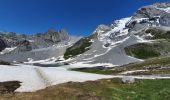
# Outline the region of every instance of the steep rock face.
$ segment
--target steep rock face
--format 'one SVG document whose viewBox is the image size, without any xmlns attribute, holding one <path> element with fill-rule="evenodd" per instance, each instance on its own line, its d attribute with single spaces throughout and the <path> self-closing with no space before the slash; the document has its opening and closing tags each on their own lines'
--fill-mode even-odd
<svg viewBox="0 0 170 100">
<path fill-rule="evenodd" d="M 22 52 L 31 51 L 32 49 L 32 47 L 29 41 L 25 40 L 21 40 L 18 42 L 17 49 L 15 49 L 15 52 Z"/>
<path fill-rule="evenodd" d="M 1 39 L 0 40 L 0 51 L 4 50 L 6 47 L 6 46 L 5 42 Z"/>
<path fill-rule="evenodd" d="M 157 3 L 152 5 L 146 6 L 145 6 L 139 9 L 132 17 L 132 18 L 130 22 L 126 24 L 126 27 L 128 27 L 130 32 L 134 31 L 138 31 L 144 29 L 148 27 L 154 26 L 158 27 L 163 26 L 169 27 L 170 25 L 169 18 L 170 20 L 170 14 L 169 16 L 170 10 L 170 3 Z"/>
<path fill-rule="evenodd" d="M 69 41 L 69 37 L 68 32 L 67 32 L 63 29 L 57 32 L 57 31 L 53 29 L 49 29 L 47 33 L 44 34 L 44 37 L 45 39 L 53 42 L 56 43 L 64 41 Z"/>
<path fill-rule="evenodd" d="M 170 26 L 170 13 L 166 13 L 168 14 L 161 15 L 159 21 L 162 26 Z"/>
<path fill-rule="evenodd" d="M 154 16 L 159 16 L 166 13 L 167 12 L 160 10 L 162 9 L 158 9 L 156 6 L 152 5 L 149 5 L 151 6 L 146 6 L 141 8 L 134 14 L 132 18 L 134 19 L 139 18 L 151 18 L 149 19 L 156 17 Z"/>
</svg>

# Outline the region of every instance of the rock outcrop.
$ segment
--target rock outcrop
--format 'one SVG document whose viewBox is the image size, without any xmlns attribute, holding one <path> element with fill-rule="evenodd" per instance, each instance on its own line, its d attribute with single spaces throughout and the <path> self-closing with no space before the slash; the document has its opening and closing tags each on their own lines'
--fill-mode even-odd
<svg viewBox="0 0 170 100">
<path fill-rule="evenodd" d="M 6 42 L 5 44 L 4 40 L 0 39 L 0 51 L 4 50 L 6 47 Z"/>
</svg>

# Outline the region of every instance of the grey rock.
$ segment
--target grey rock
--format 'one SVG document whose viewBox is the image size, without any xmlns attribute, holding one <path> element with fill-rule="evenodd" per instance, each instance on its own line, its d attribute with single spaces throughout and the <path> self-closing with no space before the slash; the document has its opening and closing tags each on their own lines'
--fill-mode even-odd
<svg viewBox="0 0 170 100">
<path fill-rule="evenodd" d="M 67 43 L 70 41 L 70 37 L 68 33 L 64 30 L 63 29 L 59 31 L 57 31 L 53 29 L 49 29 L 48 32 L 44 33 L 39 33 L 31 35 L 22 34 L 18 34 L 13 32 L 1 32 L 0 34 L 1 40 L 2 38 L 5 43 L 7 47 L 17 47 L 17 50 L 15 51 L 20 52 L 29 51 L 33 49 L 46 48 L 52 46 L 56 44 L 60 44 L 61 42 L 69 44 Z M 2 46 L 4 46 L 3 44 Z M 3 47 L 2 49 L 4 49 Z"/>
<path fill-rule="evenodd" d="M 166 12 L 159 9 L 156 9 L 158 8 L 154 5 L 148 5 L 150 6 L 146 6 L 141 8 L 133 15 L 132 19 L 141 18 L 152 18 L 156 16 L 159 16 L 166 13 Z"/>
<path fill-rule="evenodd" d="M 1 39 L 0 40 L 0 51 L 4 50 L 6 47 L 6 46 L 5 42 Z"/>
<path fill-rule="evenodd" d="M 57 32 L 57 31 L 53 29 L 49 29 L 47 33 L 44 34 L 44 37 L 46 41 L 51 42 L 57 43 L 60 42 L 65 41 L 69 41 L 69 37 L 68 32 L 67 32 L 63 29 Z"/>
<path fill-rule="evenodd" d="M 160 24 L 163 26 L 170 26 L 170 13 L 167 13 L 163 15 L 162 14 L 159 20 Z"/>
<path fill-rule="evenodd" d="M 125 76 L 122 78 L 122 82 L 125 83 L 130 83 L 128 84 L 133 83 L 135 82 L 135 79 L 133 77 L 129 76 Z"/>
</svg>

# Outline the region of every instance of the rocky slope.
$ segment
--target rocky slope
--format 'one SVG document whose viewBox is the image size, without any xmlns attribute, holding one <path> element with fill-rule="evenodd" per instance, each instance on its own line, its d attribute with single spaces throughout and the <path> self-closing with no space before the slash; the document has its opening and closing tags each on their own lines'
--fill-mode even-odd
<svg viewBox="0 0 170 100">
<path fill-rule="evenodd" d="M 49 29 L 47 32 L 43 33 L 38 33 L 31 35 L 19 34 L 12 32 L 1 32 L 0 35 L 0 58 L 1 60 L 12 61 L 28 61 L 28 59 L 40 60 L 49 58 L 54 57 L 62 56 L 65 50 L 67 45 L 70 45 L 76 41 L 79 40 L 80 37 L 78 37 L 70 36 L 68 32 L 67 32 L 63 29 L 57 31 L 54 29 Z"/>
<path fill-rule="evenodd" d="M 157 56 L 165 55 L 169 55 L 170 50 L 168 49 L 169 45 L 168 44 L 170 27 L 170 5 L 169 1 L 168 3 L 158 3 L 140 8 L 130 17 L 114 21 L 111 25 L 99 25 L 96 30 L 92 33 L 92 35 L 86 38 L 89 42 L 93 42 L 92 44 L 87 46 L 88 50 L 85 51 L 80 54 L 79 53 L 73 55 L 71 52 L 75 50 L 68 50 L 66 51 L 67 55 L 71 54 L 70 55 L 71 61 L 75 62 L 94 63 L 110 63 L 116 65 L 121 65 L 142 61 L 143 61 L 143 59 L 137 56 L 143 55 L 142 56 L 148 55 L 144 53 L 147 50 L 141 50 L 142 51 L 136 53 L 136 51 L 135 52 L 137 55 L 131 52 L 130 54 L 124 49 L 127 48 L 132 48 L 132 46 L 133 45 L 144 44 L 144 46 L 147 42 L 147 44 L 152 45 L 153 48 L 150 47 L 147 53 L 154 53 L 152 52 L 148 52 L 153 50 L 154 49 L 161 48 L 165 50 L 162 50 L 158 49 L 159 51 L 153 56 L 147 57 L 149 58 Z M 76 44 L 69 48 L 73 48 L 79 50 L 80 50 L 76 42 Z M 143 46 L 136 46 L 137 49 L 132 49 L 135 50 L 139 50 L 138 48 Z M 162 43 L 166 43 L 168 45 L 162 45 L 160 44 Z M 158 41 L 159 40 L 160 43 L 157 43 Z M 164 47 L 167 46 L 166 48 Z"/>
</svg>

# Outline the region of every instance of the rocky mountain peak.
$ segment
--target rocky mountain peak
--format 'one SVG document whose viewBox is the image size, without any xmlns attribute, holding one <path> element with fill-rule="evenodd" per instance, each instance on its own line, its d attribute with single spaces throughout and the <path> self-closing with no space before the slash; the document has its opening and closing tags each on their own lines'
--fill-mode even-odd
<svg viewBox="0 0 170 100">
<path fill-rule="evenodd" d="M 58 31 L 57 31 L 54 29 L 49 29 L 45 34 L 45 39 L 48 40 L 52 41 L 52 42 L 56 43 L 64 41 L 69 41 L 69 36 L 68 32 L 67 32 L 63 29 L 62 29 Z"/>
<path fill-rule="evenodd" d="M 100 24 L 92 34 L 92 37 L 95 38 L 96 38 L 101 35 L 107 31 L 110 31 L 111 29 L 109 26 L 102 24 L 101 25 Z"/>
<path fill-rule="evenodd" d="M 156 3 L 152 5 L 141 7 L 141 8 L 136 11 L 138 12 L 135 12 L 135 13 L 132 18 L 132 19 L 141 18 L 151 18 L 149 19 L 160 16 L 164 14 L 166 14 L 170 12 L 170 2 L 165 2 L 167 3 Z"/>
</svg>

